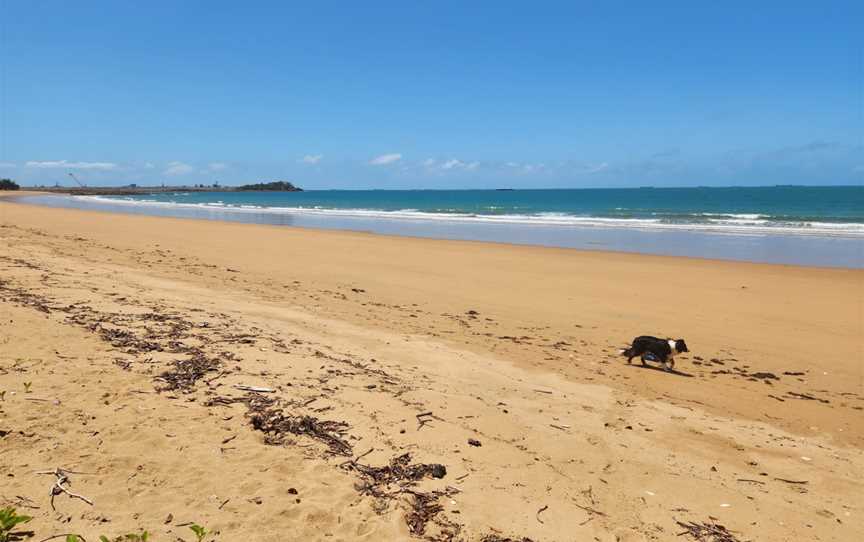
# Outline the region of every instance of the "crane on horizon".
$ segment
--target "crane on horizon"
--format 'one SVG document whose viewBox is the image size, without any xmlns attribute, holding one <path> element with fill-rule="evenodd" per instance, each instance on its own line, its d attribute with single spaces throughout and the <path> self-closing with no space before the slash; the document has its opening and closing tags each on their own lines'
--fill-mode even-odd
<svg viewBox="0 0 864 542">
<path fill-rule="evenodd" d="M 86 188 L 86 185 L 79 180 L 73 173 L 69 172 L 68 171 L 68 175 L 82 188 Z"/>
</svg>

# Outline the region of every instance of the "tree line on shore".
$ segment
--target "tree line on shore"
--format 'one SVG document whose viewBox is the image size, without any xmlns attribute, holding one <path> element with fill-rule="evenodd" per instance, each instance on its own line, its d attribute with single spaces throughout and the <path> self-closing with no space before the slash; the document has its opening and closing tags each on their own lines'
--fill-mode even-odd
<svg viewBox="0 0 864 542">
<path fill-rule="evenodd" d="M 20 188 L 18 184 L 12 180 L 7 178 L 3 178 L 5 179 L 0 179 L 0 190 L 17 190 Z"/>
</svg>

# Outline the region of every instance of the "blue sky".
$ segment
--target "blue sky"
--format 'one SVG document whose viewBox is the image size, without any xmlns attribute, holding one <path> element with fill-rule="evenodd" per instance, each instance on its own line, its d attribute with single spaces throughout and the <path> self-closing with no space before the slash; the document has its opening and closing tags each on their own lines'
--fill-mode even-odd
<svg viewBox="0 0 864 542">
<path fill-rule="evenodd" d="M 70 170 L 88 184 L 183 184 L 287 179 L 307 188 L 419 188 L 844 184 L 864 182 L 864 2 L 410 2 L 86 1 L 0 0 L 0 177 L 12 177 L 26 184 L 66 182 Z"/>
</svg>

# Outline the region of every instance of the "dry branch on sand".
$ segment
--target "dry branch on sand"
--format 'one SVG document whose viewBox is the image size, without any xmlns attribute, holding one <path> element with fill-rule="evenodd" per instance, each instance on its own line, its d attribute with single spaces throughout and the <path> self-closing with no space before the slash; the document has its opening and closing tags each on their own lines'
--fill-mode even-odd
<svg viewBox="0 0 864 542">
<path fill-rule="evenodd" d="M 56 510 L 54 503 L 54 498 L 59 494 L 64 493 L 70 497 L 79 499 L 92 506 L 93 506 L 93 502 L 85 496 L 71 492 L 65 485 L 72 485 L 68 475 L 74 473 L 74 471 L 68 471 L 61 468 L 57 468 L 53 470 L 39 471 L 35 474 L 51 474 L 55 476 L 55 481 L 50 493 L 50 503 L 52 510 Z"/>
</svg>

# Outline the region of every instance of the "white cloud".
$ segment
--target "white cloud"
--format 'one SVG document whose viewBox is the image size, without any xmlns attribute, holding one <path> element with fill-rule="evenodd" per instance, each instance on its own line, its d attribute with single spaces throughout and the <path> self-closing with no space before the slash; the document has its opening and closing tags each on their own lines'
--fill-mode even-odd
<svg viewBox="0 0 864 542">
<path fill-rule="evenodd" d="M 606 161 L 602 163 L 595 166 L 588 167 L 586 171 L 586 173 L 590 174 L 597 173 L 606 169 L 610 166 L 609 165 Z"/>
<path fill-rule="evenodd" d="M 68 169 L 99 170 L 112 170 L 116 168 L 118 164 L 107 162 L 70 162 L 66 160 L 62 160 L 58 161 L 29 161 L 24 164 L 28 167 L 43 169 L 57 168 Z"/>
<path fill-rule="evenodd" d="M 218 162 L 213 162 L 208 165 L 208 169 L 213 172 L 223 171 L 224 170 L 228 168 L 228 165 L 224 163 Z"/>
<path fill-rule="evenodd" d="M 531 173 L 536 172 L 541 170 L 545 170 L 546 166 L 543 162 L 538 164 L 526 164 L 522 167 L 522 171 L 526 173 Z"/>
<path fill-rule="evenodd" d="M 151 169 L 155 168 L 155 165 L 152 163 L 148 162 L 143 166 L 147 169 Z"/>
<path fill-rule="evenodd" d="M 455 159 L 445 161 L 441 166 L 442 169 L 447 170 L 464 166 L 465 164 L 459 160 Z"/>
<path fill-rule="evenodd" d="M 393 163 L 401 160 L 402 156 L 400 153 L 393 153 L 391 154 L 387 154 L 381 155 L 372 159 L 369 163 L 371 165 L 385 165 Z"/>
<path fill-rule="evenodd" d="M 191 173 L 196 169 L 192 166 L 178 161 L 169 162 L 168 167 L 164 170 L 163 174 L 171 176 L 185 175 Z"/>
<path fill-rule="evenodd" d="M 431 167 L 435 165 L 437 160 L 430 158 L 423 162 L 423 165 L 427 167 Z"/>
<path fill-rule="evenodd" d="M 323 158 L 322 153 L 317 155 L 306 155 L 299 161 L 300 163 L 309 164 L 313 165 L 319 163 Z"/>
</svg>

